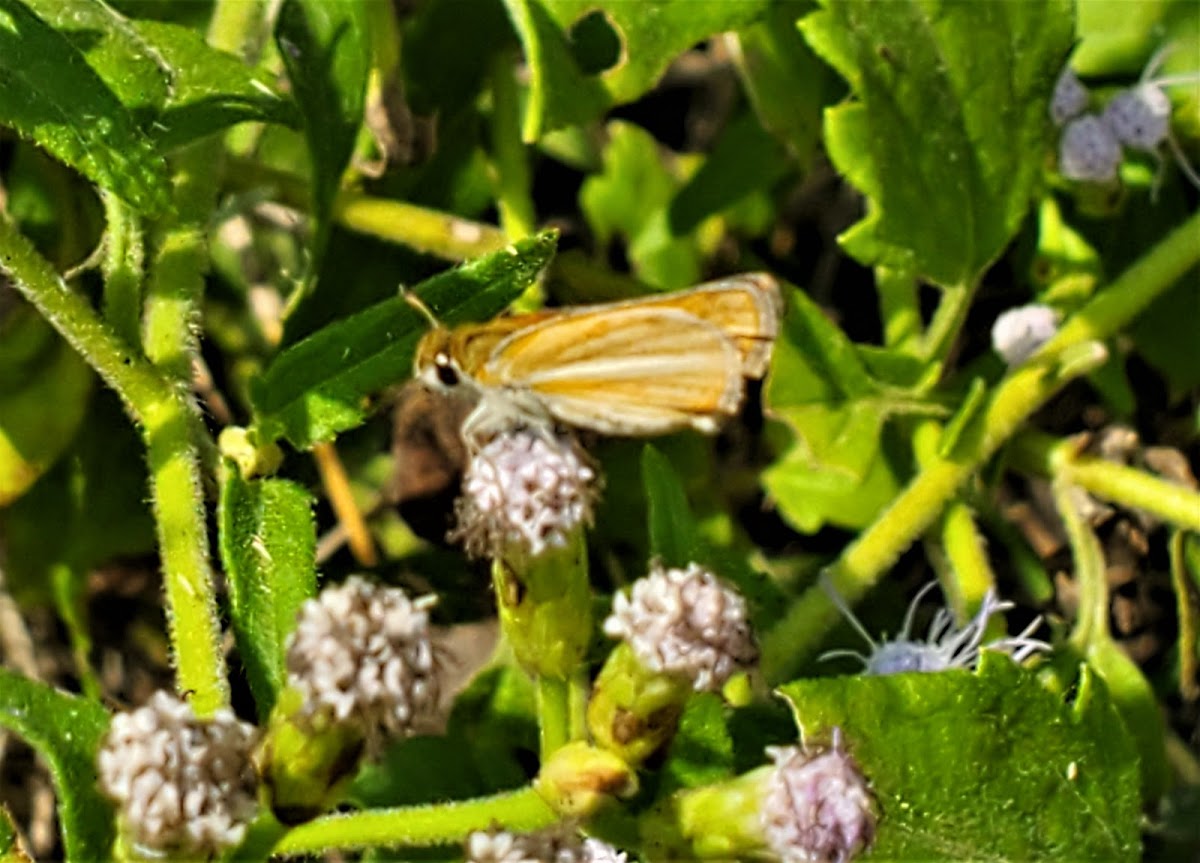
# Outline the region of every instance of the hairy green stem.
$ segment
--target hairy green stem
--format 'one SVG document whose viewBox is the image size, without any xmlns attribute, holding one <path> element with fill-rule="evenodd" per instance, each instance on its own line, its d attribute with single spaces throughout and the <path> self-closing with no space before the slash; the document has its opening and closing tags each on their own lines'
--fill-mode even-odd
<svg viewBox="0 0 1200 863">
<path fill-rule="evenodd" d="M 848 546 L 829 570 L 829 579 L 848 604 L 858 601 L 933 522 L 969 476 L 1009 438 L 1031 414 L 1075 374 L 1085 371 L 1088 363 L 1067 360 L 1093 340 L 1103 340 L 1119 330 L 1200 261 L 1200 245 L 1195 239 L 1200 230 L 1200 213 L 1196 213 L 1168 235 L 1066 322 L 1055 338 L 1027 363 L 1011 371 L 995 390 L 988 404 L 968 421 L 953 452 L 927 463 L 885 511 Z M 837 610 L 819 586 L 805 592 L 763 640 L 763 666 L 770 679 L 783 679 L 812 654 L 838 618 Z"/>
<path fill-rule="evenodd" d="M 206 227 L 213 197 L 212 170 L 219 157 L 219 141 L 212 139 L 189 147 L 178 156 L 175 165 L 174 216 L 159 230 L 146 298 L 142 340 L 147 357 L 168 377 L 179 394 L 174 412 L 147 419 L 146 428 L 153 501 L 162 559 L 169 615 L 169 631 L 178 666 L 180 691 L 193 691 L 192 704 L 201 716 L 229 702 L 212 566 L 210 561 L 201 466 L 206 445 L 211 448 L 190 392 L 194 357 L 198 356 L 199 309 L 207 264 Z"/>
<path fill-rule="evenodd" d="M 530 832 L 556 823 L 559 817 L 531 786 L 486 798 L 429 806 L 363 811 L 320 818 L 291 830 L 274 849 L 275 854 L 294 854 L 317 853 L 325 849 L 340 849 L 397 846 L 425 846 L 461 843 L 469 833 L 497 826 L 516 832 Z"/>
<path fill-rule="evenodd" d="M 126 204 L 110 192 L 102 191 L 101 196 L 104 205 L 107 223 L 104 242 L 103 272 L 104 276 L 104 317 L 122 339 L 132 346 L 140 345 L 140 330 L 145 248 L 141 220 Z"/>
<path fill-rule="evenodd" d="M 1035 430 L 1026 430 L 1016 437 L 1009 452 L 1010 465 L 1020 470 L 1048 477 L 1059 477 L 1104 499 L 1130 507 L 1139 508 L 1181 527 L 1200 533 L 1200 493 L 1170 482 L 1147 472 L 1079 452 L 1079 444 L 1072 440 L 1060 440 Z"/>
<path fill-rule="evenodd" d="M 201 621 L 198 629 L 212 637 L 184 639 L 174 638 L 179 690 L 191 691 L 198 711 L 204 712 L 225 701 L 224 666 L 216 636 L 216 607 L 212 592 L 211 572 L 207 567 L 207 544 L 203 515 L 192 489 L 199 490 L 193 462 L 184 454 L 191 449 L 191 410 L 184 392 L 114 334 L 82 297 L 73 292 L 26 238 L 0 214 L 0 266 L 41 313 L 119 395 L 133 418 L 141 427 L 147 443 L 157 506 L 160 489 L 173 489 L 167 496 L 168 517 L 182 507 L 184 516 L 158 523 L 164 567 L 168 574 L 168 598 L 172 620 Z"/>
<path fill-rule="evenodd" d="M 334 203 L 333 219 L 343 227 L 390 242 L 406 246 L 449 260 L 464 260 L 503 248 L 507 245 L 504 233 L 494 226 L 461 218 L 447 213 L 399 201 L 377 198 L 351 191 L 343 191 Z"/>
</svg>

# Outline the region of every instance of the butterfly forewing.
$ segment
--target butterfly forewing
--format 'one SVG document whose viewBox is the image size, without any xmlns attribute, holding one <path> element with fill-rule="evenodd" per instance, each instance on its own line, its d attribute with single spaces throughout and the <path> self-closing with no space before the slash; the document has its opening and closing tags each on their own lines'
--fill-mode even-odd
<svg viewBox="0 0 1200 863">
<path fill-rule="evenodd" d="M 428 384 L 471 394 L 479 400 L 463 432 L 502 428 L 514 422 L 543 424 L 549 419 L 602 432 L 623 435 L 654 435 L 685 428 L 711 432 L 740 407 L 747 379 L 764 375 L 779 325 L 781 306 L 778 283 L 766 274 L 743 274 L 677 293 L 659 294 L 621 302 L 499 318 L 491 322 L 428 333 L 417 349 L 417 372 Z M 454 375 L 435 373 L 457 367 L 467 387 L 453 384 Z"/>
<path fill-rule="evenodd" d="M 716 326 L 687 312 L 655 305 L 626 305 L 593 315 L 578 313 L 552 318 L 515 333 L 501 343 L 476 380 L 485 387 L 506 387 L 530 391 L 560 421 L 611 434 L 650 435 L 691 427 L 711 432 L 717 420 L 737 411 L 744 387 L 740 355 L 733 341 Z"/>
</svg>

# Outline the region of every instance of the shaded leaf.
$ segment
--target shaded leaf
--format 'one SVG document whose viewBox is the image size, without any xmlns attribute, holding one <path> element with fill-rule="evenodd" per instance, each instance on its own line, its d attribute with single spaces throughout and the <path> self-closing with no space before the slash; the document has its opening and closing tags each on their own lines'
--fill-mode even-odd
<svg viewBox="0 0 1200 863">
<path fill-rule="evenodd" d="M 820 140 L 822 108 L 845 89 L 834 81 L 828 69 L 812 52 L 796 27 L 799 18 L 814 8 L 813 0 L 783 0 L 770 6 L 763 20 L 746 28 L 731 38 L 735 62 L 750 101 L 764 128 L 786 145 L 794 158 L 807 170 Z"/>
<path fill-rule="evenodd" d="M 545 131 L 592 120 L 610 106 L 632 102 L 653 87 L 676 56 L 712 35 L 747 26 L 761 17 L 769 4 L 766 0 L 644 0 L 635 4 L 618 0 L 505 0 L 522 45 L 532 74 L 523 136 L 529 141 L 537 140 Z M 586 73 L 576 58 L 589 59 L 588 42 L 615 42 L 620 48 L 600 56 L 615 58 L 611 65 L 584 63 L 594 73 Z M 602 41 L 597 29 L 610 31 Z"/>
<path fill-rule="evenodd" d="M 155 547 L 154 527 L 147 501 L 147 479 L 144 447 L 111 390 L 100 389 L 90 398 L 84 429 L 52 469 L 9 507 L 0 509 L 0 525 L 8 555 L 5 572 L 9 589 L 30 601 L 50 602 L 54 567 L 66 563 L 71 570 L 81 574 L 118 556 L 150 553 Z"/>
<path fill-rule="evenodd" d="M 695 558 L 698 542 L 697 528 L 691 513 L 685 488 L 677 473 L 664 455 L 651 444 L 646 444 L 642 452 L 641 462 L 643 487 L 648 506 L 648 527 L 651 555 L 669 567 L 685 567 Z"/>
<path fill-rule="evenodd" d="M 124 105 L 65 36 L 53 29 L 17 0 L 0 0 L 0 123 L 11 127 L 141 212 L 158 213 L 167 209 L 170 191 L 165 162 Z"/>
<path fill-rule="evenodd" d="M 316 539 L 312 496 L 300 485 L 281 479 L 245 480 L 231 461 L 223 467 L 218 516 L 220 552 L 229 585 L 231 622 L 260 719 L 269 715 L 280 689 L 286 684 L 285 648 L 301 604 L 316 593 L 315 547 Z"/>
<path fill-rule="evenodd" d="M 6 506 L 22 494 L 45 473 L 70 444 L 85 417 L 94 376 L 79 354 L 57 335 L 32 307 L 21 307 L 0 322 L 0 507 Z"/>
<path fill-rule="evenodd" d="M 905 408 L 871 377 L 854 345 L 804 293 L 792 292 L 776 349 L 764 397 L 769 415 L 781 421 L 792 434 L 778 461 L 763 474 L 764 485 L 783 517 L 802 531 L 814 532 L 827 522 L 849 527 L 861 527 L 868 523 L 899 488 L 899 483 L 881 449 L 885 422 L 890 414 Z"/>
<path fill-rule="evenodd" d="M 308 447 L 361 423 L 367 414 L 367 396 L 410 376 L 415 345 L 429 324 L 403 297 L 395 297 L 327 326 L 283 352 L 262 375 L 251 382 L 251 398 L 261 441 L 284 436 L 297 447 Z M 486 319 L 498 313 L 530 284 L 553 255 L 557 234 L 545 232 L 436 276 L 413 289 L 444 325 Z"/>
<path fill-rule="evenodd" d="M 635 125 L 615 120 L 607 125 L 609 139 L 603 154 L 603 171 L 587 178 L 580 189 L 579 204 L 600 246 L 604 248 L 619 237 L 625 240 L 627 254 L 635 274 L 643 280 L 660 288 L 680 288 L 697 283 L 701 276 L 701 257 L 695 241 L 691 237 L 677 235 L 670 229 L 668 208 L 682 181 L 659 151 L 658 144 L 650 133 Z"/>
<path fill-rule="evenodd" d="M 978 673 L 957 670 L 869 677 L 844 677 L 799 681 L 782 686 L 781 692 L 791 703 L 805 740 L 828 741 L 835 727 L 842 730 L 847 748 L 868 779 L 882 811 L 873 857 L 892 860 L 950 860 L 1035 861 L 1082 860 L 1131 861 L 1139 859 L 1139 807 L 1137 753 L 1103 685 L 1086 667 L 1082 667 L 1073 703 L 1067 703 L 1007 657 L 985 650 Z"/>
<path fill-rule="evenodd" d="M 1044 156 L 1052 141 L 1047 109 L 1052 88 L 1073 41 L 1072 5 L 1066 0 L 1037 3 L 941 3 L 930 0 L 899 0 L 885 4 L 851 0 L 833 3 L 805 18 L 800 26 L 811 47 L 849 81 L 857 99 L 826 111 L 826 147 L 837 168 L 868 197 L 868 216 L 841 236 L 844 249 L 859 261 L 915 273 L 941 286 L 971 285 L 1011 240 L 1028 210 L 1042 172 Z"/>
<path fill-rule="evenodd" d="M 302 117 L 311 162 L 312 212 L 318 226 L 314 246 L 318 258 L 323 247 L 332 206 L 362 123 L 371 55 L 367 13 L 363 0 L 343 0 L 334 4 L 317 0 L 287 0 L 279 11 L 275 34 Z"/>
<path fill-rule="evenodd" d="M 99 744 L 108 727 L 109 716 L 101 706 L 0 668 L 0 726 L 14 732 L 39 753 L 49 766 L 56 786 L 59 816 L 67 860 L 83 862 L 110 859 L 115 835 L 113 809 L 100 794 L 97 786 L 95 760 Z"/>
<path fill-rule="evenodd" d="M 733 121 L 722 133 L 710 154 L 700 167 L 674 197 L 669 206 L 668 219 L 672 234 L 685 234 L 695 230 L 705 219 L 733 206 L 758 191 L 767 190 L 792 168 L 777 141 L 765 132 L 753 115 L 747 114 Z"/>
</svg>

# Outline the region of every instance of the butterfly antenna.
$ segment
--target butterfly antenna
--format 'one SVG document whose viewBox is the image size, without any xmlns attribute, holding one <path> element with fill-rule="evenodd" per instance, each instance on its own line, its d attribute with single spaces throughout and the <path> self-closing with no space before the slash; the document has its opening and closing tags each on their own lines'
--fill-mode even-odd
<svg viewBox="0 0 1200 863">
<path fill-rule="evenodd" d="M 400 288 L 400 294 L 404 301 L 421 314 L 430 324 L 434 329 L 439 329 L 443 326 L 429 307 L 420 297 L 402 285 Z"/>
</svg>

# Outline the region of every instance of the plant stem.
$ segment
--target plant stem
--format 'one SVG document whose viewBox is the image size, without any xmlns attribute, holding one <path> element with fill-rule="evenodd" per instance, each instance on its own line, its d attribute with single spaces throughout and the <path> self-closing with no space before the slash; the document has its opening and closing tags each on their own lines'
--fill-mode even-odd
<svg viewBox="0 0 1200 863">
<path fill-rule="evenodd" d="M 569 741 L 571 728 L 570 713 L 570 696 L 567 679 L 543 675 L 538 675 L 536 682 L 540 758 L 544 764 L 553 753 Z"/>
<path fill-rule="evenodd" d="M 104 275 L 104 317 L 122 339 L 132 346 L 140 346 L 140 331 L 144 254 L 144 240 L 140 219 L 126 204 L 110 192 L 102 191 L 101 196 L 104 205 L 107 221 L 104 243 L 103 271 Z"/>
<path fill-rule="evenodd" d="M 876 284 L 880 299 L 880 311 L 884 324 L 884 342 L 886 346 L 902 351 L 912 351 L 919 348 L 921 333 L 921 318 L 916 280 L 910 272 L 880 266 L 875 268 Z"/>
<path fill-rule="evenodd" d="M 351 191 L 343 191 L 335 201 L 332 218 L 343 227 L 449 260 L 464 260 L 503 248 L 508 244 L 503 232 L 491 225 L 465 219 L 443 212 L 398 201 L 377 198 Z"/>
<path fill-rule="evenodd" d="M 25 237 L 0 214 L 0 266 L 12 279 L 14 284 L 119 395 L 133 418 L 141 427 L 147 443 L 157 508 L 166 503 L 167 520 L 158 523 L 165 572 L 179 689 L 192 692 L 197 711 L 204 712 L 225 701 L 224 665 L 217 640 L 215 603 L 212 592 L 211 572 L 207 567 L 207 543 L 194 460 L 187 457 L 191 444 L 191 411 L 184 393 L 114 334 L 84 299 L 72 291 Z M 196 629 L 208 637 L 178 638 L 178 622 L 201 621 Z M 160 491 L 171 490 L 160 502 Z"/>
<path fill-rule="evenodd" d="M 521 137 L 520 107 L 516 77 L 516 63 L 510 51 L 500 51 L 491 62 L 490 77 L 493 104 L 492 127 L 493 172 L 501 225 L 508 240 L 514 242 L 532 233 L 536 226 L 534 203 L 530 194 L 531 180 L 525 145 Z"/>
<path fill-rule="evenodd" d="M 205 229 L 214 189 L 210 180 L 214 163 L 219 160 L 219 141 L 212 138 L 181 151 L 175 163 L 175 214 L 158 234 L 145 305 L 143 343 L 147 357 L 168 376 L 179 395 L 173 411 L 146 422 L 152 492 L 169 612 L 170 634 L 179 666 L 179 690 L 193 692 L 192 703 L 200 716 L 229 702 L 208 538 L 201 465 L 204 445 L 211 447 L 190 394 L 194 356 L 198 355 L 197 322 L 207 260 Z"/>
<path fill-rule="evenodd" d="M 974 292 L 970 287 L 962 285 L 943 288 L 941 299 L 922 340 L 921 355 L 924 359 L 944 361 L 956 336 L 959 332 L 964 321 Z"/>
<path fill-rule="evenodd" d="M 1102 498 L 1125 506 L 1138 508 L 1179 526 L 1200 533 L 1200 494 L 1143 471 L 1080 452 L 1078 442 L 1069 439 L 1060 440 L 1035 430 L 1026 430 L 1016 437 L 1009 452 L 1011 466 L 1020 470 L 1048 477 L 1059 477 Z"/>
<path fill-rule="evenodd" d="M 1026 363 L 1012 370 L 996 388 L 988 404 L 966 423 L 955 450 L 924 465 L 902 493 L 843 552 L 827 573 L 835 588 L 850 605 L 857 601 L 869 590 L 912 542 L 929 528 L 966 479 L 1010 437 L 1030 415 L 1074 375 L 1086 371 L 1086 363 L 1067 362 L 1072 353 L 1080 353 L 1090 340 L 1103 340 L 1118 331 L 1170 287 L 1200 260 L 1200 211 L 1168 235 L 1066 322 L 1052 341 Z M 814 587 L 798 598 L 779 623 L 763 638 L 763 667 L 770 680 L 784 679 L 813 653 L 838 618 L 837 610 L 820 587 Z M 1062 367 L 1053 368 L 1054 360 L 1063 360 Z"/>
<path fill-rule="evenodd" d="M 556 823 L 559 817 L 531 786 L 486 798 L 429 806 L 373 810 L 327 816 L 297 827 L 289 832 L 274 849 L 274 853 L 294 855 L 319 852 L 331 848 L 340 849 L 395 846 L 425 846 L 461 843 L 470 832 L 498 826 L 516 832 L 530 832 Z"/>
</svg>

